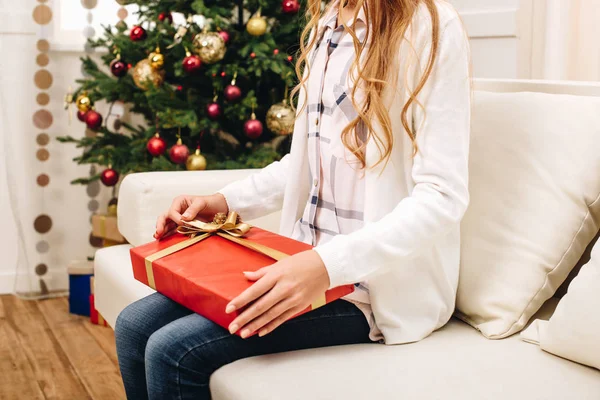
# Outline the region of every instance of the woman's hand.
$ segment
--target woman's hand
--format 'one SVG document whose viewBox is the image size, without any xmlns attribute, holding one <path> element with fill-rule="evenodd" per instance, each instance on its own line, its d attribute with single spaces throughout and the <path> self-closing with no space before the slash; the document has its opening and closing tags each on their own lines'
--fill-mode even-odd
<svg viewBox="0 0 600 400">
<path fill-rule="evenodd" d="M 157 240 L 166 233 L 177 226 L 182 224 L 182 221 L 191 221 L 197 217 L 212 220 L 215 214 L 220 212 L 224 213 L 228 213 L 228 206 L 224 196 L 219 193 L 208 196 L 196 196 L 184 195 L 176 197 L 167 211 L 158 217 L 156 224 L 156 231 L 154 236 Z"/>
<path fill-rule="evenodd" d="M 256 282 L 227 305 L 226 313 L 230 313 L 252 303 L 249 307 L 245 310 L 230 324 L 229 329 L 232 334 L 241 329 L 241 337 L 246 338 L 257 331 L 260 337 L 271 332 L 287 320 L 310 305 L 314 300 L 325 293 L 329 286 L 329 277 L 323 262 L 317 252 L 310 250 L 286 258 L 270 266 L 262 268 L 255 272 L 244 272 L 246 278 Z"/>
</svg>

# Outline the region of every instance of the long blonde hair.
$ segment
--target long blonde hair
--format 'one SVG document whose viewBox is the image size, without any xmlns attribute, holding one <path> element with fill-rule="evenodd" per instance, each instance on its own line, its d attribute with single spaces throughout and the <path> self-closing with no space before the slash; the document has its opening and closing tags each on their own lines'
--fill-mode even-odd
<svg viewBox="0 0 600 400">
<path fill-rule="evenodd" d="M 359 124 L 363 124 L 368 134 L 367 140 L 374 140 L 382 155 L 376 165 L 389 159 L 393 143 L 393 137 L 389 112 L 385 106 L 382 94 L 384 88 L 388 82 L 394 64 L 393 57 L 389 57 L 390 49 L 396 48 L 403 39 L 418 8 L 422 3 L 426 6 L 431 16 L 431 49 L 429 59 L 419 82 L 411 92 L 401 114 L 401 122 L 413 145 L 413 155 L 417 153 L 416 130 L 409 124 L 408 113 L 413 104 L 419 104 L 417 98 L 431 74 L 438 54 L 439 30 L 439 16 L 434 0 L 355 0 L 354 21 L 363 7 L 367 21 L 367 33 L 363 43 L 359 40 L 352 26 L 344 26 L 348 33 L 352 36 L 356 57 L 350 69 L 349 76 L 357 78 L 350 97 L 358 116 L 348 124 L 342 132 L 342 140 L 346 148 L 356 156 L 363 169 L 366 165 L 364 151 L 366 144 L 359 135 Z M 300 43 L 300 53 L 296 66 L 296 73 L 300 82 L 292 92 L 292 97 L 305 87 L 309 72 L 305 76 L 304 69 L 309 69 L 307 58 L 319 39 L 316 34 L 310 35 L 317 30 L 319 21 L 322 17 L 321 0 L 308 0 L 307 15 L 308 22 L 302 33 Z M 372 121 L 376 118 L 382 129 L 381 138 L 374 133 Z M 359 86 L 364 92 L 364 100 L 358 105 L 355 98 Z M 340 10 L 347 4 L 348 0 L 340 0 Z M 363 62 L 363 51 L 366 51 Z"/>
</svg>

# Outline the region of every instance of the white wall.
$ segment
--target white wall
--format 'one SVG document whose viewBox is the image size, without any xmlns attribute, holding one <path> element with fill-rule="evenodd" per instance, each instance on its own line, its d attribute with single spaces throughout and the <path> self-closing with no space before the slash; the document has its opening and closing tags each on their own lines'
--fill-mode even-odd
<svg viewBox="0 0 600 400">
<path fill-rule="evenodd" d="M 481 78 L 516 78 L 520 76 L 520 49 L 522 38 L 519 32 L 520 0 L 451 0 L 450 1 L 460 13 L 471 39 L 471 45 L 473 69 L 473 76 Z"/>
</svg>

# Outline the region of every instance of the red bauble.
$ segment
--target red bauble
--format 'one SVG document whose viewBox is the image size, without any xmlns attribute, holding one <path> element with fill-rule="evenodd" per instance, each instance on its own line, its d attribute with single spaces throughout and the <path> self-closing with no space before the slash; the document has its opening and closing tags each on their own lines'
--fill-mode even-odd
<svg viewBox="0 0 600 400">
<path fill-rule="evenodd" d="M 219 31 L 218 33 L 224 41 L 226 45 L 229 42 L 230 38 L 230 36 L 228 32 L 224 31 Z"/>
<path fill-rule="evenodd" d="M 110 64 L 110 68 L 113 75 L 117 77 L 122 77 L 126 75 L 128 71 L 128 66 L 124 62 L 119 59 L 114 59 Z"/>
<path fill-rule="evenodd" d="M 133 27 L 130 32 L 130 39 L 133 41 L 140 41 L 146 39 L 147 35 L 147 34 L 146 30 L 142 27 L 138 25 Z"/>
<path fill-rule="evenodd" d="M 156 133 L 154 137 L 149 140 L 147 144 L 147 149 L 152 156 L 157 157 L 163 154 L 166 150 L 167 145 L 165 141 L 160 137 L 158 133 Z"/>
<path fill-rule="evenodd" d="M 87 111 L 82 111 L 78 110 L 77 113 L 77 117 L 81 122 L 85 122 L 85 118 L 86 118 Z"/>
<path fill-rule="evenodd" d="M 217 120 L 222 115 L 222 111 L 221 106 L 217 103 L 210 103 L 207 107 L 207 113 L 208 117 L 212 120 Z"/>
<path fill-rule="evenodd" d="M 110 187 L 115 185 L 117 184 L 119 179 L 119 175 L 117 171 L 116 171 L 110 167 L 109 168 L 103 171 L 100 178 L 103 184 Z"/>
<path fill-rule="evenodd" d="M 224 96 L 227 100 L 231 102 L 235 102 L 239 100 L 242 96 L 242 92 L 240 88 L 236 85 L 231 84 L 226 87 L 224 91 Z"/>
<path fill-rule="evenodd" d="M 166 21 L 171 24 L 173 22 L 173 18 L 171 13 L 161 12 L 158 17 L 158 20 L 162 22 L 164 22 Z"/>
<path fill-rule="evenodd" d="M 100 128 L 102 124 L 103 120 L 103 116 L 94 110 L 91 110 L 86 113 L 85 118 L 85 122 L 88 128 L 94 130 L 96 130 Z"/>
<path fill-rule="evenodd" d="M 199 71 L 202 65 L 201 59 L 197 56 L 189 53 L 188 54 L 184 59 L 182 65 L 183 68 L 186 73 L 191 74 L 195 73 Z"/>
<path fill-rule="evenodd" d="M 172 146 L 169 152 L 169 156 L 171 161 L 177 164 L 185 164 L 189 155 L 189 150 L 187 146 L 182 144 L 181 138 L 179 139 L 176 145 Z"/>
<path fill-rule="evenodd" d="M 252 52 L 251 54 L 250 52 L 250 58 L 254 59 L 256 57 L 256 53 Z"/>
<path fill-rule="evenodd" d="M 298 0 L 283 0 L 282 5 L 282 9 L 283 13 L 290 14 L 294 14 L 298 12 L 300 8 L 300 4 L 299 4 Z"/>
<path fill-rule="evenodd" d="M 274 49 L 273 52 L 274 55 L 278 55 L 279 54 L 279 50 L 278 49 Z"/>
<path fill-rule="evenodd" d="M 247 121 L 244 125 L 244 131 L 247 137 L 251 139 L 255 139 L 259 137 L 260 137 L 263 132 L 263 125 L 261 121 L 257 120 L 255 115 L 253 114 L 251 119 Z"/>
</svg>

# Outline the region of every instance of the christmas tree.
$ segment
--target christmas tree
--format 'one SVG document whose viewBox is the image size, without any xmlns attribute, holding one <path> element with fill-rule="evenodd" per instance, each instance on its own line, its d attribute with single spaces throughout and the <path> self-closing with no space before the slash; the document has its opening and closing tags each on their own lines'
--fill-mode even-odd
<svg viewBox="0 0 600 400">
<path fill-rule="evenodd" d="M 85 184 L 97 179 L 109 186 L 116 184 L 120 175 L 136 172 L 161 170 L 259 168 L 279 159 L 289 151 L 294 114 L 287 99 L 289 91 L 295 84 L 294 57 L 298 49 L 299 34 L 303 21 L 298 0 L 118 0 L 122 4 L 137 4 L 139 22 L 134 26 L 127 26 L 124 21 L 105 27 L 102 37 L 88 40 L 91 47 L 109 50 L 102 57 L 103 67 L 89 57 L 81 58 L 86 78 L 77 81 L 80 87 L 66 99 L 77 107 L 77 117 L 96 133 L 79 139 L 68 136 L 59 138 L 60 142 L 74 143 L 83 149 L 83 154 L 73 160 L 80 164 L 95 164 L 107 166 L 101 173 L 72 181 Z M 98 101 L 124 102 L 132 113 L 141 114 L 146 122 L 143 127 L 124 124 L 119 133 L 105 125 L 106 119 L 93 108 Z M 183 14 L 185 23 L 173 24 L 173 13 Z"/>
</svg>

